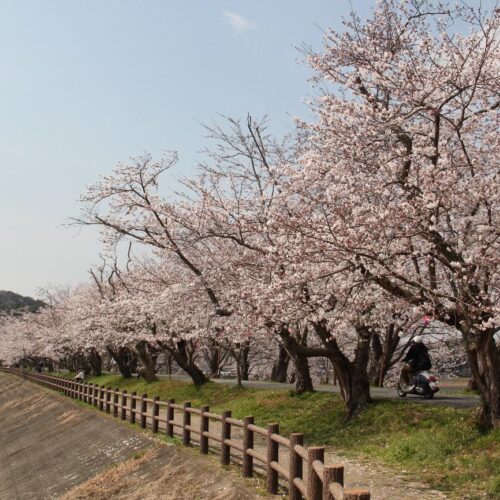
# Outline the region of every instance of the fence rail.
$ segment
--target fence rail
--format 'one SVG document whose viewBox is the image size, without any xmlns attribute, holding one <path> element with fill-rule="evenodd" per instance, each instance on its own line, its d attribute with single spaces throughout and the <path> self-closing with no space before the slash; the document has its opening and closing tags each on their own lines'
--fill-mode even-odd
<svg viewBox="0 0 500 500">
<path fill-rule="evenodd" d="M 59 377 L 30 372 L 25 370 L 0 366 L 0 371 L 14 374 L 60 392 L 67 396 L 94 406 L 100 410 L 131 423 L 138 423 L 143 428 L 150 427 L 154 434 L 163 431 L 170 437 L 179 436 L 184 446 L 197 445 L 203 454 L 209 453 L 209 446 L 218 448 L 221 465 L 229 465 L 232 457 L 231 450 L 239 452 L 238 458 L 241 464 L 244 477 L 252 477 L 259 466 L 265 472 L 267 492 L 277 495 L 280 477 L 288 486 L 289 498 L 293 500 L 370 500 L 370 493 L 366 490 L 344 488 L 344 467 L 340 465 L 328 465 L 324 463 L 324 447 L 305 447 L 302 433 L 292 433 L 289 439 L 279 434 L 279 424 L 271 423 L 265 428 L 256 426 L 252 415 L 240 420 L 232 418 L 230 410 L 220 415 L 210 412 L 207 405 L 200 409 L 192 408 L 190 401 L 179 404 L 172 399 L 161 401 L 158 396 L 151 398 L 146 394 L 139 395 L 115 388 L 100 386 L 96 384 L 81 382 Z M 199 418 L 198 427 L 192 424 L 192 414 Z M 256 446 L 256 440 L 263 440 L 262 447 Z M 233 429 L 239 433 L 240 437 L 232 436 Z M 198 439 L 192 438 L 193 433 Z"/>
</svg>

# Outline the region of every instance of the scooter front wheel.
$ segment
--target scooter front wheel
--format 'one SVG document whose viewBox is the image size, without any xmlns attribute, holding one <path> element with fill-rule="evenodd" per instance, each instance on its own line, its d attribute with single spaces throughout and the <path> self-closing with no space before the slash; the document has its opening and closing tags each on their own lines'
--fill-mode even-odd
<svg viewBox="0 0 500 500">
<path fill-rule="evenodd" d="M 397 393 L 400 398 L 403 398 L 407 396 L 407 393 L 404 391 L 402 389 L 399 383 L 397 385 Z"/>
</svg>

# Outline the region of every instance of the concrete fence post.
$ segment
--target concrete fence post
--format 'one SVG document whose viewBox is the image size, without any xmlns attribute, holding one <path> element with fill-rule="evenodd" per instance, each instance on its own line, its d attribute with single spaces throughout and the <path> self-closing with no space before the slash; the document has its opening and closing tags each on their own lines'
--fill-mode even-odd
<svg viewBox="0 0 500 500">
<path fill-rule="evenodd" d="M 317 460 L 324 462 L 324 447 L 311 447 L 307 449 L 308 453 L 308 463 L 307 486 L 307 500 L 322 500 L 323 492 L 322 482 L 322 478 L 319 478 L 315 471 L 313 467 L 313 462 Z"/>
<path fill-rule="evenodd" d="M 112 389 L 111 387 L 107 387 L 106 392 L 106 413 L 110 413 L 111 407 L 111 395 Z"/>
<path fill-rule="evenodd" d="M 339 465 L 324 465 L 323 482 L 323 500 L 332 500 L 332 496 L 330 493 L 329 488 L 332 483 L 337 483 L 343 486 L 344 484 L 344 467 Z"/>
<path fill-rule="evenodd" d="M 209 433 L 209 418 L 203 414 L 209 412 L 209 406 L 206 405 L 201 407 L 200 422 L 200 453 L 204 454 L 208 454 L 209 448 L 209 441 L 208 437 L 204 435 L 205 432 Z"/>
<path fill-rule="evenodd" d="M 145 429 L 146 427 L 147 419 L 146 415 L 147 411 L 147 402 L 144 400 L 147 398 L 147 394 L 145 393 L 141 395 L 140 408 L 140 424 L 141 428 Z"/>
<path fill-rule="evenodd" d="M 136 393 L 135 391 L 131 393 L 130 410 L 130 422 L 131 424 L 135 424 L 136 420 L 136 404 L 137 402 L 136 397 Z"/>
<path fill-rule="evenodd" d="M 370 500 L 370 492 L 366 490 L 348 489 L 344 491 L 344 500 Z"/>
<path fill-rule="evenodd" d="M 278 443 L 272 440 L 272 434 L 279 434 L 279 424 L 275 423 L 270 423 L 267 428 L 267 449 L 266 472 L 266 482 L 267 492 L 273 494 L 277 494 L 278 486 L 278 473 L 272 468 L 271 463 L 272 461 L 278 462 L 279 458 L 279 447 Z"/>
<path fill-rule="evenodd" d="M 230 465 L 230 445 L 225 444 L 225 440 L 231 438 L 231 427 L 230 423 L 226 421 L 227 418 L 231 418 L 231 411 L 225 411 L 222 413 L 221 430 L 221 438 L 220 461 L 221 465 Z"/>
<path fill-rule="evenodd" d="M 191 425 L 191 413 L 185 410 L 191 407 L 191 402 L 183 402 L 183 423 L 182 427 L 183 445 L 188 446 L 190 445 L 191 437 L 191 432 L 187 427 Z"/>
<path fill-rule="evenodd" d="M 126 420 L 127 406 L 127 391 L 125 390 L 122 391 L 121 402 L 121 413 L 120 411 L 121 420 Z"/>
<path fill-rule="evenodd" d="M 101 385 L 99 389 L 99 410 L 102 411 L 104 410 L 104 402 L 105 390 L 104 385 Z"/>
<path fill-rule="evenodd" d="M 289 477 L 290 475 L 289 484 L 289 500 L 300 500 L 302 497 L 299 489 L 294 484 L 293 480 L 296 478 L 303 479 L 303 462 L 302 457 L 294 450 L 296 445 L 303 446 L 304 441 L 304 437 L 302 433 L 292 433 L 290 436 Z"/>
<path fill-rule="evenodd" d="M 153 433 L 158 433 L 159 423 L 158 419 L 159 415 L 159 411 L 160 407 L 158 403 L 159 399 L 160 399 L 159 396 L 154 396 L 153 400 L 152 411 L 152 429 Z"/>
<path fill-rule="evenodd" d="M 243 454 L 242 458 L 243 476 L 247 478 L 253 476 L 253 457 L 247 453 L 247 449 L 253 449 L 254 445 L 254 432 L 247 427 L 254 424 L 254 416 L 247 416 L 244 418 L 243 439 Z"/>
<path fill-rule="evenodd" d="M 114 390 L 113 395 L 113 415 L 114 417 L 118 417 L 118 405 L 119 393 L 119 389 L 117 386 Z"/>
<path fill-rule="evenodd" d="M 175 416 L 174 409 L 172 405 L 176 403 L 174 399 L 168 399 L 167 404 L 167 412 L 166 421 L 167 419 L 166 429 L 167 435 L 172 438 L 174 435 L 174 427 L 172 422 L 174 421 Z"/>
</svg>

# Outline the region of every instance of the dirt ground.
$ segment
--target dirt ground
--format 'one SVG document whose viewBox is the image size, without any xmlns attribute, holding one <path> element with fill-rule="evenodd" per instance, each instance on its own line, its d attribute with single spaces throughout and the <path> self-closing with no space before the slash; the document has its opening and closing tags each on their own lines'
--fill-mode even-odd
<svg viewBox="0 0 500 500">
<path fill-rule="evenodd" d="M 14 376 L 0 373 L 0 500 L 56 499 L 61 497 L 67 500 L 80 499 L 206 499 L 223 500 L 260 498 L 256 490 L 233 471 L 222 469 L 213 458 L 200 457 L 195 450 L 183 449 L 177 446 L 162 444 L 153 438 L 126 425 L 120 425 L 111 418 L 89 409 L 83 408 L 66 398 Z"/>
</svg>

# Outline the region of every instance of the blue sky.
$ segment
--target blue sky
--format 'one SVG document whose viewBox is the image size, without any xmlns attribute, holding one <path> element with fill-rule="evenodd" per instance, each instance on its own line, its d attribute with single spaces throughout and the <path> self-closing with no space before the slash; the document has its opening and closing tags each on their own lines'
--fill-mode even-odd
<svg viewBox="0 0 500 500">
<path fill-rule="evenodd" d="M 101 174 L 105 174 L 118 162 L 146 151 L 158 157 L 163 150 L 178 150 L 180 157 L 177 175 L 190 175 L 200 158 L 197 152 L 205 145 L 200 123 L 207 123 L 219 113 L 234 116 L 270 114 L 276 134 L 282 133 L 292 126 L 292 116 L 307 117 L 308 110 L 301 100 L 310 93 L 307 68 L 297 62 L 300 56 L 295 47 L 305 42 L 317 48 L 321 46 L 321 27 L 340 26 L 341 18 L 350 9 L 348 0 L 24 0 L 0 0 L 0 174 L 0 288 L 33 295 L 38 286 L 74 283 L 86 278 L 87 269 L 98 260 L 98 235 L 92 231 L 80 232 L 62 227 L 67 218 L 79 213 L 78 195 Z M 375 0 L 350 0 L 357 11 L 366 16 Z"/>
</svg>

